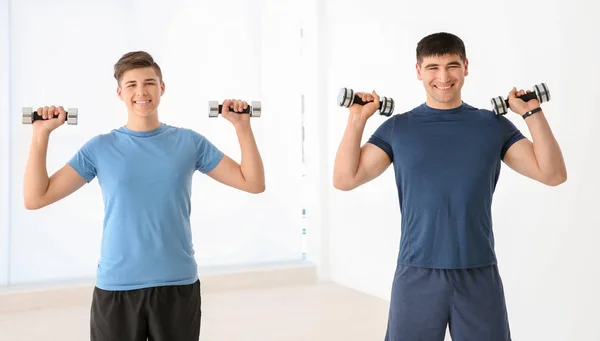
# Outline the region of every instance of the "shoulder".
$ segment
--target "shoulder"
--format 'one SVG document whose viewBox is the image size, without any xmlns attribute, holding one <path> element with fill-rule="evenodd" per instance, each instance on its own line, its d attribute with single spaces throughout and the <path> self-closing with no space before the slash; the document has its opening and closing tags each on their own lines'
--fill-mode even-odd
<svg viewBox="0 0 600 341">
<path fill-rule="evenodd" d="M 465 112 L 471 112 L 485 118 L 496 119 L 506 119 L 505 115 L 498 115 L 493 111 L 490 109 L 476 107 L 466 103 L 465 102 L 464 107 Z"/>
<path fill-rule="evenodd" d="M 201 133 L 195 130 L 190 128 L 178 127 L 171 127 L 172 129 L 172 133 L 173 133 L 182 137 L 189 138 L 193 140 L 194 142 L 199 143 L 204 142 L 202 141 L 207 141 L 207 138 Z"/>
<path fill-rule="evenodd" d="M 422 110 L 421 106 L 418 106 L 402 112 L 399 112 L 393 115 L 386 120 L 383 124 L 387 124 L 391 127 L 393 127 L 397 125 L 401 125 L 406 122 L 410 120 L 415 116 L 419 115 L 420 114 Z"/>
<path fill-rule="evenodd" d="M 489 109 L 475 107 L 465 103 L 464 108 L 465 112 L 473 113 L 475 115 L 479 118 L 489 121 L 495 122 L 501 125 L 513 125 L 509 118 L 504 115 L 498 115 L 493 111 Z"/>
<path fill-rule="evenodd" d="M 189 128 L 176 126 L 163 123 L 163 129 L 160 135 L 165 138 L 180 140 L 192 140 L 195 142 L 203 142 L 207 138 L 202 134 L 194 130 Z"/>
<path fill-rule="evenodd" d="M 388 117 L 381 122 L 374 124 L 378 127 L 377 128 L 374 134 L 376 135 L 384 133 L 386 134 L 390 132 L 395 124 L 396 120 L 402 115 L 400 114 L 395 114 L 389 117 Z"/>
<path fill-rule="evenodd" d="M 503 136 L 519 134 L 520 132 L 515 123 L 511 120 L 511 116 L 507 117 L 510 113 L 506 115 L 498 115 L 493 111 L 488 109 L 478 108 L 468 105 L 467 105 L 465 109 L 471 111 L 478 117 L 477 121 L 481 122 L 487 126 L 494 128 L 493 132 L 497 133 Z"/>
<path fill-rule="evenodd" d="M 476 115 L 483 118 L 494 118 L 498 116 L 492 111 L 488 109 L 476 107 L 467 103 L 463 103 L 462 111 L 465 113 L 475 114 Z"/>
<path fill-rule="evenodd" d="M 96 150 L 102 146 L 107 144 L 108 143 L 112 143 L 116 138 L 115 134 L 113 129 L 113 131 L 96 135 L 88 139 L 83 146 L 84 149 L 92 150 Z"/>
<path fill-rule="evenodd" d="M 193 129 L 189 128 L 181 127 L 167 126 L 168 130 L 168 135 L 173 136 L 177 136 L 174 138 L 180 141 L 184 141 L 191 142 L 198 150 L 202 149 L 203 150 L 214 147 L 213 143 L 203 134 Z"/>
</svg>

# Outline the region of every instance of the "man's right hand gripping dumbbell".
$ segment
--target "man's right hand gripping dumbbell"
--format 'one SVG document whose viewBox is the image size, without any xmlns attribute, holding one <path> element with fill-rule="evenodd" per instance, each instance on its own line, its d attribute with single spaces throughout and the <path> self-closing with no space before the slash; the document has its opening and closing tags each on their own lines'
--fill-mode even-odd
<svg viewBox="0 0 600 341">
<path fill-rule="evenodd" d="M 67 111 L 61 106 L 45 106 L 37 109 L 37 114 L 42 119 L 37 119 L 32 122 L 34 131 L 49 133 L 65 123 L 67 120 Z"/>
</svg>

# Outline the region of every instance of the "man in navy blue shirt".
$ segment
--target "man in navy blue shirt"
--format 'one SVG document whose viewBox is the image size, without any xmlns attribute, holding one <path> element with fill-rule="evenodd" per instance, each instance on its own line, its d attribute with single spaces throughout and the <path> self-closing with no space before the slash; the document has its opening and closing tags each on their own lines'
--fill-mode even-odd
<svg viewBox="0 0 600 341">
<path fill-rule="evenodd" d="M 556 186 L 566 181 L 566 169 L 561 152 L 537 100 L 524 101 L 518 98 L 527 92 L 513 88 L 508 95 L 510 110 L 524 118 L 534 142 L 524 137 L 510 120 L 489 110 L 476 108 L 462 101 L 461 89 L 468 74 L 468 62 L 463 41 L 455 35 L 442 32 L 426 36 L 417 44 L 417 74 L 427 93 L 426 102 L 405 113 L 388 118 L 361 148 L 360 144 L 366 121 L 378 110 L 380 97 L 375 93 L 357 93 L 367 105 L 351 105 L 347 126 L 336 156 L 334 170 L 334 185 L 337 189 L 349 191 L 379 176 L 393 163 L 402 218 L 400 249 L 392 290 L 386 341 L 443 341 L 449 324 L 452 340 L 511 341 L 502 282 L 497 268 L 491 213 L 492 196 L 499 177 L 502 161 L 518 173 L 547 185 Z"/>
</svg>

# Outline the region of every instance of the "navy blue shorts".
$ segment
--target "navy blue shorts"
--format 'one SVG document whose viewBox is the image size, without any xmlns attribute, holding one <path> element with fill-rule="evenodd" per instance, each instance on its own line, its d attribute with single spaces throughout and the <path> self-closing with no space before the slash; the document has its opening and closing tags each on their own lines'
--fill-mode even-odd
<svg viewBox="0 0 600 341">
<path fill-rule="evenodd" d="M 394 278 L 391 297 L 389 316 L 385 341 L 443 341 L 448 327 L 453 341 L 510 341 L 511 339 L 503 285 L 496 265 L 478 268 L 466 269 L 433 269 L 398 266 Z"/>
</svg>

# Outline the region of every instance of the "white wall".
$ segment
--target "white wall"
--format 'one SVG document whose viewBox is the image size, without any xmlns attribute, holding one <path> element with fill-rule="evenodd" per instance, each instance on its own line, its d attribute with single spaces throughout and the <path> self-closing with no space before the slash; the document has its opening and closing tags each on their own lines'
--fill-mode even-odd
<svg viewBox="0 0 600 341">
<path fill-rule="evenodd" d="M 437 31 L 451 31 L 465 40 L 470 66 L 462 98 L 471 105 L 489 108 L 489 98 L 499 95 L 505 96 L 513 86 L 526 89 L 543 81 L 551 87 L 552 101 L 543 105 L 550 124 L 563 150 L 569 174 L 568 182 L 556 188 L 546 187 L 520 176 L 504 166 L 494 199 L 493 214 L 499 264 L 505 287 L 513 338 L 519 340 L 600 340 L 600 333 L 596 327 L 600 316 L 596 307 L 600 300 L 600 269 L 596 264 L 600 258 L 595 250 L 600 236 L 600 219 L 597 214 L 597 193 L 600 189 L 597 129 L 600 124 L 597 101 L 599 70 L 597 59 L 599 30 L 596 5 L 582 0 L 564 1 L 495 2 L 461 1 L 451 3 L 435 0 L 419 5 L 414 2 L 394 2 L 377 0 L 367 3 L 354 0 L 328 0 L 325 11 L 327 26 L 321 33 L 327 41 L 327 133 L 330 245 L 331 276 L 334 281 L 385 299 L 389 296 L 398 253 L 400 233 L 400 214 L 392 166 L 377 179 L 351 192 L 336 191 L 331 183 L 335 153 L 344 132 L 348 110 L 336 106 L 335 100 L 339 87 L 349 87 L 395 97 L 397 114 L 423 103 L 425 92 L 415 73 L 415 47 L 420 38 Z M 364 143 L 385 118 L 375 114 L 368 123 L 363 138 Z M 512 112 L 508 116 L 526 136 L 531 137 L 525 123 Z"/>
<path fill-rule="evenodd" d="M 325 9 L 326 3 L 321 0 L 302 0 L 302 5 L 300 10 L 302 21 L 302 42 L 301 75 L 300 80 L 304 97 L 305 157 L 305 167 L 306 175 L 303 190 L 307 212 L 306 218 L 308 227 L 308 260 L 318 265 L 317 274 L 320 281 L 330 281 L 329 233 L 330 229 L 328 216 L 329 206 L 329 183 L 330 174 L 328 170 L 329 156 L 327 152 L 328 141 L 327 120 L 329 98 L 327 92 L 327 55 L 328 51 L 325 31 L 327 26 Z"/>
<path fill-rule="evenodd" d="M 32 127 L 21 123 L 17 116 L 23 106 L 60 105 L 80 108 L 79 126 L 63 126 L 52 134 L 48 154 L 48 169 L 51 174 L 64 165 L 82 144 L 94 136 L 124 125 L 127 111 L 116 95 L 116 84 L 112 76 L 112 66 L 123 53 L 137 49 L 149 51 L 162 67 L 166 88 L 160 111 L 162 121 L 172 125 L 188 127 L 199 131 L 231 157 L 240 162 L 239 146 L 233 127 L 224 118 L 208 119 L 206 102 L 233 97 L 249 101 L 262 99 L 263 117 L 251 121 L 265 166 L 267 191 L 259 195 L 251 195 L 223 186 L 200 174 L 195 175 L 193 190 L 192 224 L 197 259 L 201 267 L 296 260 L 301 258 L 301 218 L 302 198 L 291 195 L 302 189 L 301 144 L 300 85 L 291 80 L 299 77 L 299 13 L 296 0 L 259 2 L 251 0 L 209 1 L 126 1 L 112 0 L 95 3 L 68 1 L 60 4 L 37 0 L 10 1 L 10 34 L 4 28 L 0 29 L 0 48 L 6 36 L 10 36 L 10 102 L 2 100 L 0 104 L 11 103 L 2 113 L 10 111 L 10 147 L 1 149 L 3 179 L 6 161 L 10 161 L 10 195 L 3 189 L 11 203 L 9 213 L 0 222 L 0 280 L 4 279 L 6 259 L 10 258 L 10 284 L 64 281 L 94 277 L 99 251 L 103 214 L 102 198 L 97 180 L 61 202 L 38 211 L 28 211 L 23 208 L 22 186 Z M 0 57 L 0 70 L 4 72 L 7 58 Z M 10 248 L 3 247 L 10 234 Z"/>
<path fill-rule="evenodd" d="M 9 146 L 10 122 L 11 116 L 9 113 L 9 73 L 10 71 L 8 54 L 9 38 L 9 27 L 8 14 L 9 4 L 8 0 L 0 0 L 0 121 L 5 124 L 0 124 L 0 286 L 8 285 L 9 267 L 9 196 L 10 190 L 9 169 L 9 154 L 10 150 Z"/>
</svg>

